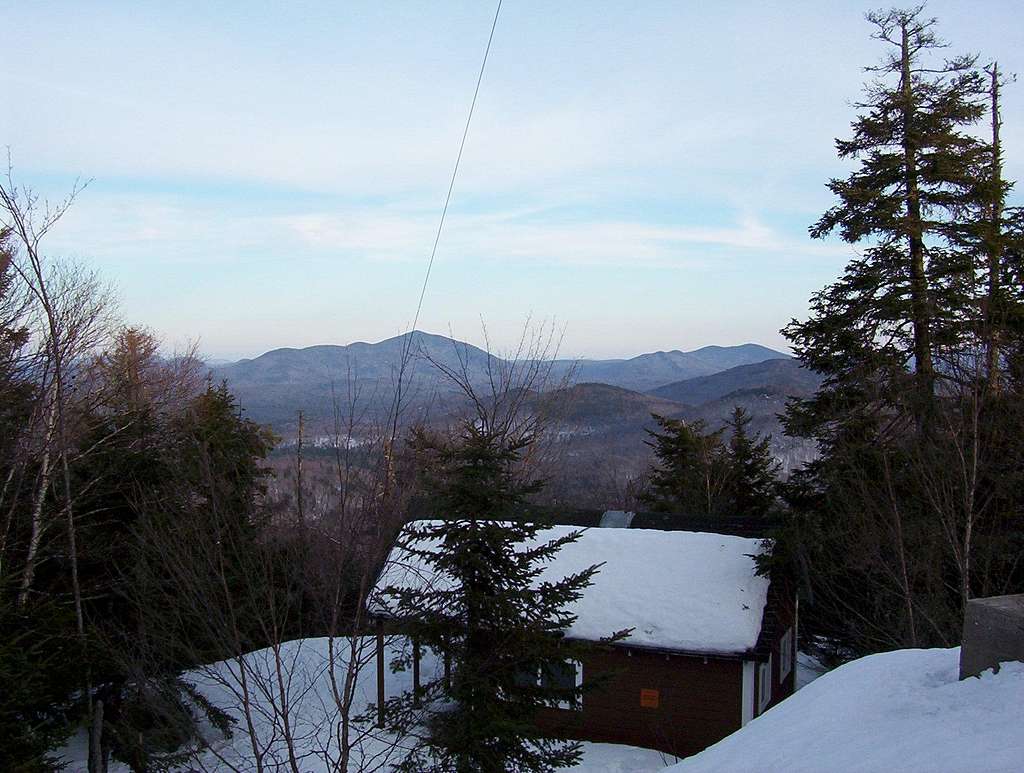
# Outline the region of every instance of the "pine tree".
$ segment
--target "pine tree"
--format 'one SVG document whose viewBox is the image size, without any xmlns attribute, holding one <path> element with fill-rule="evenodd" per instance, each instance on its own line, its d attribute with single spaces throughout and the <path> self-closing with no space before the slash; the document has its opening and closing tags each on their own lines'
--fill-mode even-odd
<svg viewBox="0 0 1024 773">
<path fill-rule="evenodd" d="M 893 53 L 871 70 L 878 77 L 868 86 L 850 139 L 835 141 L 840 158 L 860 160 L 859 168 L 844 179 L 833 179 L 828 186 L 839 200 L 809 231 L 817 239 L 838 230 L 845 242 L 866 244 L 859 257 L 850 263 L 841 279 L 811 298 L 812 317 L 804 322 L 793 321 L 784 331 L 802 361 L 827 377 L 819 396 L 789 413 L 791 428 L 802 434 L 827 435 L 840 421 L 864 419 L 883 401 L 912 416 L 923 427 L 933 406 L 938 375 L 936 351 L 953 333 L 952 313 L 966 302 L 954 296 L 964 285 L 948 279 L 950 274 L 964 274 L 963 257 L 955 247 L 959 228 L 953 216 L 973 202 L 977 192 L 974 175 L 985 147 L 968 133 L 984 113 L 984 82 L 975 66 L 976 57 L 964 56 L 933 64 L 925 59 L 944 44 L 933 34 L 934 19 L 923 19 L 919 8 L 868 14 L 876 38 L 893 47 Z"/>
<path fill-rule="evenodd" d="M 983 382 L 992 396 L 1002 391 L 1004 376 L 1008 364 L 1005 347 L 1019 325 L 1024 289 L 1015 279 L 1018 274 L 1021 252 L 1024 245 L 1024 211 L 1019 207 L 1007 206 L 1007 197 L 1014 185 L 1003 175 L 1001 92 L 1005 79 L 996 62 L 984 69 L 988 77 L 989 123 L 990 140 L 975 172 L 976 186 L 972 206 L 966 209 L 959 245 L 975 264 L 965 268 L 964 273 L 980 280 L 975 292 L 976 308 L 969 309 L 961 346 L 971 352 L 966 375 Z"/>
<path fill-rule="evenodd" d="M 660 430 L 647 430 L 651 440 L 645 442 L 652 447 L 657 461 L 650 474 L 650 490 L 642 498 L 655 511 L 713 515 L 724 512 L 727 507 L 726 496 L 729 468 L 726 450 L 721 440 L 722 430 L 707 432 L 705 423 L 700 420 L 691 422 L 652 415 Z"/>
<path fill-rule="evenodd" d="M 791 513 L 776 538 L 777 556 L 789 555 L 801 570 L 812 600 L 802 612 L 803 627 L 817 641 L 828 641 L 844 657 L 898 647 L 951 646 L 959 641 L 964 606 L 968 598 L 1021 588 L 1018 472 L 1022 466 L 1020 384 L 1013 376 L 1023 330 L 1020 313 L 1018 221 L 1005 199 L 1011 185 L 1002 178 L 998 70 L 993 66 L 986 81 L 970 56 L 932 64 L 927 56 L 942 45 L 918 9 L 870 14 L 876 37 L 895 51 L 877 68 L 849 140 L 837 141 L 838 155 L 861 162 L 849 177 L 829 183 L 839 200 L 810 230 L 815 238 L 837 230 L 847 242 L 865 244 L 842 278 L 813 297 L 811 319 L 792 323 L 784 331 L 804 365 L 824 375 L 824 385 L 811 400 L 791 402 L 784 420 L 788 433 L 818 440 L 821 456 L 789 479 L 784 491 Z M 991 109 L 991 145 L 978 138 L 986 109 Z"/>
<path fill-rule="evenodd" d="M 420 455 L 428 457 L 425 487 L 432 505 L 444 521 L 410 523 L 404 548 L 437 576 L 451 578 L 451 582 L 428 588 L 391 587 L 387 590 L 417 647 L 429 647 L 453 664 L 450 685 L 441 679 L 424 685 L 419 694 L 405 696 L 388 706 L 393 724 L 406 730 L 423 719 L 408 712 L 421 701 L 435 707 L 422 743 L 403 763 L 403 771 L 549 771 L 575 764 L 580 758 L 580 744 L 542 737 L 533 721 L 538 709 L 561 701 L 578 702 L 581 692 L 564 664 L 579 657 L 586 645 L 564 639 L 562 633 L 575 619 L 566 609 L 591 582 L 597 566 L 561 579 L 537 581 L 542 570 L 564 546 L 579 538 L 579 531 L 545 542 L 539 524 L 515 520 L 516 509 L 527 495 L 539 489 L 539 483 L 518 481 L 514 469 L 530 439 L 512 440 L 468 422 L 455 439 L 448 440 L 417 433 L 413 442 Z"/>
<path fill-rule="evenodd" d="M 770 436 L 760 437 L 749 435 L 748 428 L 752 419 L 745 409 L 736 405 L 728 423 L 732 431 L 728 446 L 728 459 L 730 471 L 729 486 L 731 509 L 737 515 L 764 517 L 771 515 L 776 509 L 776 489 L 780 465 L 771 455 Z"/>
</svg>

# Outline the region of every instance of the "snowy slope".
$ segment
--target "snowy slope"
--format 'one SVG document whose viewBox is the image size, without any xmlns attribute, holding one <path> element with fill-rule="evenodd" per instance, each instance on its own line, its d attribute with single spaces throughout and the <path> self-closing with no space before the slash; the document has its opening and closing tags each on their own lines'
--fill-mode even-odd
<svg viewBox="0 0 1024 773">
<path fill-rule="evenodd" d="M 706 533 L 633 529 L 589 529 L 574 543 L 564 546 L 538 579 L 557 580 L 603 562 L 594 582 L 571 609 L 578 617 L 566 635 L 594 641 L 623 629 L 635 628 L 627 644 L 706 653 L 739 653 L 755 647 L 767 598 L 768 579 L 756 575 L 753 556 L 761 551 L 761 540 Z M 412 588 L 445 580 L 433 577 L 429 568 L 397 546 L 377 586 L 378 591 L 390 585 Z M 552 540 L 574 530 L 570 527 L 557 526 L 538 534 L 538 541 Z M 378 593 L 371 604 L 374 612 L 386 613 L 389 601 Z"/>
<path fill-rule="evenodd" d="M 331 670 L 342 685 L 349 656 L 348 639 L 335 639 L 332 659 L 326 638 L 295 640 L 279 647 L 278 656 L 283 664 L 291 728 L 303 773 L 326 773 L 336 771 L 338 744 L 335 704 L 331 684 Z M 255 770 L 253 746 L 241 709 L 240 696 L 242 689 L 238 659 L 197 669 L 190 677 L 208 698 L 237 718 L 232 738 L 226 739 L 210 728 L 206 729 L 212 746 L 200 756 L 199 769 L 210 771 Z M 254 709 L 252 713 L 256 746 L 263 750 L 265 770 L 288 770 L 280 711 L 282 704 L 275 676 L 275 654 L 267 648 L 243 656 Z M 675 759 L 650 750 L 611 744 L 585 743 L 583 761 L 574 770 L 578 773 L 642 773 L 662 770 Z M 355 744 L 349 770 L 387 770 L 403 757 L 403 742 L 366 722 L 352 727 L 351 741 Z M 356 683 L 353 716 L 366 713 L 368 705 L 376 700 L 375 643 L 372 637 L 356 639 L 356 662 L 362 663 Z M 86 771 L 87 744 L 84 732 L 80 732 L 63 751 L 68 772 Z M 389 667 L 385 672 L 386 697 L 394 697 L 412 688 L 410 672 L 392 673 Z M 422 662 L 424 678 L 436 678 L 437 663 L 428 650 Z M 128 773 L 127 766 L 112 762 L 109 773 Z M 386 654 L 389 664 L 396 652 L 389 644 Z M 181 768 L 182 772 L 195 769 L 191 763 Z"/>
<path fill-rule="evenodd" d="M 959 648 L 924 650 L 902 650 L 861 658 L 824 675 L 726 739 L 668 770 L 678 773 L 745 772 L 836 773 L 918 773 L 1010 773 L 1024 770 L 1024 663 L 1005 664 L 1000 672 L 958 682 Z"/>
<path fill-rule="evenodd" d="M 860 659 L 824 675 L 720 743 L 668 770 L 677 773 L 773 773 L 780 770 L 789 773 L 888 773 L 895 770 L 907 773 L 1008 773 L 1024 769 L 1024 664 L 1006 664 L 998 674 L 957 681 L 959 649 L 943 650 L 903 650 Z M 336 756 L 337 740 L 325 718 L 332 716 L 327 639 L 309 639 L 284 644 L 279 653 L 289 672 L 288 689 L 304 772 L 317 773 L 333 769 L 327 759 Z M 669 761 L 657 752 L 623 746 L 587 743 L 578 773 L 640 773 L 664 770 Z M 220 739 L 203 755 L 202 766 L 207 770 L 251 769 L 253 754 L 244 723 L 238 723 L 233 739 Z M 195 672 L 195 680 L 214 702 L 239 717 L 235 663 L 221 663 Z M 350 769 L 393 763 L 402 755 L 395 738 L 366 725 Z M 268 696 L 257 691 L 255 733 L 272 760 L 283 761 L 280 721 Z M 361 658 L 366 662 L 357 682 L 357 714 L 374 698 L 373 639 L 359 640 Z M 65 750 L 68 771 L 83 771 L 87 751 L 82 733 Z M 250 670 L 270 674 L 274 663 L 270 649 L 245 655 Z M 389 697 L 411 687 L 410 674 L 386 672 L 386 692 Z M 346 659 L 339 651 L 335 659 L 336 674 L 343 675 Z M 427 677 L 436 664 L 427 656 L 422 664 Z M 126 766 L 114 764 L 110 773 L 127 773 Z"/>
</svg>

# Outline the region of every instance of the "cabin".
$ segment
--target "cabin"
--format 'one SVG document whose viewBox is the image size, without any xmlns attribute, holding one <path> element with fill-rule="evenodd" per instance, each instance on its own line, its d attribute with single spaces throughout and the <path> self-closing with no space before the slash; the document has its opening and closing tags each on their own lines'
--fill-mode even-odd
<svg viewBox="0 0 1024 773">
<path fill-rule="evenodd" d="M 622 629 L 633 629 L 630 637 L 595 651 L 580 662 L 566 662 L 557 670 L 558 678 L 594 687 L 585 691 L 580 703 L 542 709 L 538 721 L 541 728 L 556 737 L 642 746 L 680 757 L 692 755 L 732 733 L 794 691 L 797 623 L 797 604 L 794 585 L 779 578 L 762 577 L 756 573 L 755 556 L 764 549 L 761 538 L 704 531 L 635 528 L 632 513 L 607 513 L 598 521 L 606 527 L 587 528 L 577 542 L 564 546 L 541 577 L 560 578 L 600 562 L 605 564 L 572 610 L 578 616 L 565 637 L 597 642 Z M 396 547 L 376 587 L 438 581 Z M 378 624 L 378 679 L 383 690 L 383 628 L 401 629 L 378 595 L 369 607 Z M 575 527 L 562 525 L 540 532 L 538 539 L 558 537 Z M 418 684 L 418 666 L 414 663 L 414 680 Z"/>
</svg>

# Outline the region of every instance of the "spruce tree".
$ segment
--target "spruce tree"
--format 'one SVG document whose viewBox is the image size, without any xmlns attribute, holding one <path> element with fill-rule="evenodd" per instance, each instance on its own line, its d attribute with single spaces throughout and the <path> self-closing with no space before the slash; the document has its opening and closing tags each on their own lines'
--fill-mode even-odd
<svg viewBox="0 0 1024 773">
<path fill-rule="evenodd" d="M 1004 178 L 1003 167 L 1001 95 L 1006 79 L 995 62 L 984 69 L 988 77 L 989 134 L 990 140 L 975 172 L 975 193 L 971 206 L 966 209 L 958 243 L 972 265 L 964 266 L 964 274 L 979 280 L 974 292 L 977 302 L 965 317 L 964 334 L 960 346 L 972 352 L 966 368 L 960 368 L 961 375 L 981 381 L 992 396 L 1001 393 L 1008 364 L 1006 345 L 1014 336 L 1014 330 L 1018 329 L 1024 292 L 1019 279 L 1020 258 L 1024 240 L 1024 212 L 1021 208 L 1007 205 L 1007 198 L 1014 184 Z"/>
<path fill-rule="evenodd" d="M 828 186 L 839 199 L 809 230 L 815 239 L 837 231 L 845 241 L 864 245 L 859 257 L 849 263 L 843 277 L 811 298 L 812 317 L 804 322 L 793 321 L 784 331 L 801 360 L 827 378 L 817 398 L 790 412 L 791 427 L 802 434 L 827 434 L 847 419 L 861 420 L 883 401 L 914 417 L 918 426 L 924 426 L 934 405 L 937 375 L 936 351 L 953 333 L 952 313 L 966 301 L 951 295 L 961 291 L 962 283 L 948 281 L 950 273 L 961 275 L 965 267 L 956 245 L 959 227 L 953 218 L 976 199 L 975 173 L 985 147 L 968 132 L 984 114 L 984 82 L 971 55 L 931 63 L 929 55 L 945 46 L 933 33 L 934 20 L 922 17 L 922 7 L 867 14 L 876 31 L 873 36 L 893 49 L 880 65 L 868 69 L 877 76 L 866 88 L 850 138 L 835 141 L 840 158 L 859 160 L 859 167 L 845 179 L 833 179 Z"/>
<path fill-rule="evenodd" d="M 410 709 L 422 703 L 432 708 L 421 742 L 400 766 L 406 771 L 549 771 L 575 764 L 580 759 L 580 744 L 543 737 L 533 722 L 539 708 L 580 701 L 582 694 L 565 662 L 579 658 L 587 646 L 562 637 L 575 618 L 567 609 L 591 582 L 597 565 L 562 579 L 537 579 L 562 547 L 579 538 L 578 531 L 545 542 L 540 524 L 515 520 L 517 508 L 540 483 L 518 480 L 515 469 L 531 438 L 513 440 L 468 421 L 453 440 L 416 433 L 413 444 L 426 461 L 424 487 L 434 511 L 445 520 L 414 522 L 406 527 L 405 551 L 434 575 L 450 579 L 425 588 L 394 586 L 385 590 L 417 647 L 428 647 L 452 664 L 451 680 L 438 679 L 425 684 L 418 694 L 404 696 L 388 705 L 394 727 L 414 734 L 424 717 Z"/>
<path fill-rule="evenodd" d="M 815 238 L 837 231 L 846 241 L 864 246 L 839 280 L 812 297 L 810 320 L 791 323 L 784 331 L 804 365 L 824 375 L 823 386 L 811 400 L 791 402 L 785 417 L 787 432 L 817 440 L 822 455 L 792 477 L 784 488 L 791 515 L 776 539 L 776 556 L 790 556 L 803 573 L 811 603 L 800 611 L 804 629 L 815 642 L 828 642 L 842 658 L 897 647 L 950 646 L 958 642 L 967 599 L 1024 587 L 1020 568 L 1019 489 L 1013 487 L 1021 464 L 1020 382 L 1013 376 L 1021 339 L 1019 219 L 1005 201 L 1011 185 L 1002 177 L 998 69 L 993 66 L 985 79 L 971 56 L 931 62 L 940 42 L 918 8 L 869 14 L 877 39 L 892 47 L 892 55 L 877 67 L 849 139 L 836 142 L 840 157 L 860 161 L 852 175 L 828 184 L 839 200 L 810 230 Z M 991 111 L 991 145 L 978 124 Z"/>
<path fill-rule="evenodd" d="M 692 422 L 653 415 L 659 430 L 646 430 L 651 439 L 646 443 L 654 449 L 656 463 L 650 473 L 649 490 L 641 499 L 655 511 L 713 515 L 721 513 L 727 507 L 726 496 L 729 473 L 727 453 L 721 439 L 722 431 L 708 432 L 702 420 Z"/>
<path fill-rule="evenodd" d="M 761 517 L 769 517 L 776 509 L 776 489 L 780 465 L 771 455 L 770 436 L 751 436 L 748 430 L 751 418 L 747 411 L 736 405 L 728 423 L 731 433 L 728 448 L 728 459 L 730 471 L 729 486 L 729 496 L 732 513 L 739 515 Z"/>
</svg>

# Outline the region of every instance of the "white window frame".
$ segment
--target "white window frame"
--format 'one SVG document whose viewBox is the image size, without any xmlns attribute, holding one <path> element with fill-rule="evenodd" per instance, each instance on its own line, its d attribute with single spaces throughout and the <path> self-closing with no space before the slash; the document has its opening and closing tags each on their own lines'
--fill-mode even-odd
<svg viewBox="0 0 1024 773">
<path fill-rule="evenodd" d="M 772 668 L 772 655 L 770 654 L 767 662 L 759 664 L 758 671 L 758 715 L 764 712 L 770 702 L 772 694 L 772 680 L 771 676 Z"/>
<path fill-rule="evenodd" d="M 742 662 L 741 710 L 741 727 L 744 726 L 754 718 L 754 703 L 755 665 L 754 661 L 747 660 Z"/>
<path fill-rule="evenodd" d="M 795 640 L 793 627 L 790 627 L 781 638 L 779 647 L 780 651 L 779 683 L 781 684 L 788 676 L 792 670 L 794 663 Z"/>
</svg>

